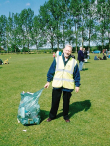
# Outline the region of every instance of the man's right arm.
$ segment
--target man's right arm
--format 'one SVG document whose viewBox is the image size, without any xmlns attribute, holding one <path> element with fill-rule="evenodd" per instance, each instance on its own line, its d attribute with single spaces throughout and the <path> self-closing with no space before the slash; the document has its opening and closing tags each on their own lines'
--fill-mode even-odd
<svg viewBox="0 0 110 146">
<path fill-rule="evenodd" d="M 50 83 L 53 79 L 55 73 L 56 63 L 56 59 L 54 59 L 48 71 L 47 76 L 47 82 L 44 87 L 47 88 L 49 87 Z"/>
<path fill-rule="evenodd" d="M 47 81 L 50 82 L 52 81 L 55 73 L 56 63 L 56 59 L 54 59 L 48 71 L 47 76 Z"/>
<path fill-rule="evenodd" d="M 50 82 L 47 82 L 44 86 L 44 88 L 48 88 L 50 84 Z"/>
</svg>

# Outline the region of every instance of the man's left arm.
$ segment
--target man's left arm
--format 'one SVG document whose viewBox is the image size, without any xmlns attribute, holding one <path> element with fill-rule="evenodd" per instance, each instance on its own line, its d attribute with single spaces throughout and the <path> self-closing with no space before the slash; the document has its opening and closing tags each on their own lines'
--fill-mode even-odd
<svg viewBox="0 0 110 146">
<path fill-rule="evenodd" d="M 73 76 L 75 83 L 75 87 L 76 85 L 75 90 L 77 93 L 79 91 L 80 81 L 80 74 L 78 66 L 78 64 L 76 64 L 74 68 Z"/>
</svg>

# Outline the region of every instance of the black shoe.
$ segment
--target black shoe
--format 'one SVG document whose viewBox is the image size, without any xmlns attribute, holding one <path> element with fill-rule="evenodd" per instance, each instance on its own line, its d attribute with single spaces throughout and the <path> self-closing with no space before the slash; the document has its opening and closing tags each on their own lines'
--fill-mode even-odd
<svg viewBox="0 0 110 146">
<path fill-rule="evenodd" d="M 70 123 L 70 120 L 68 119 L 65 120 L 66 123 Z"/>
<path fill-rule="evenodd" d="M 48 118 L 47 121 L 48 122 L 49 122 L 53 119 Z"/>
</svg>

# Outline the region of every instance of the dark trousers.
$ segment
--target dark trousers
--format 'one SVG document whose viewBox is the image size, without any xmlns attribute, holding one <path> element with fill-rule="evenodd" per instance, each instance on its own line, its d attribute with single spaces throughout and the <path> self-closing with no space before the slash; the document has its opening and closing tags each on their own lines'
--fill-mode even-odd
<svg viewBox="0 0 110 146">
<path fill-rule="evenodd" d="M 70 92 L 62 91 L 61 87 L 60 89 L 53 89 L 52 94 L 52 100 L 51 109 L 49 114 L 49 118 L 51 119 L 55 119 L 56 117 L 56 116 L 58 109 L 61 96 L 62 92 L 63 92 L 63 117 L 65 120 L 70 118 L 68 116 L 69 109 L 69 105 L 71 94 L 71 92 Z"/>
</svg>

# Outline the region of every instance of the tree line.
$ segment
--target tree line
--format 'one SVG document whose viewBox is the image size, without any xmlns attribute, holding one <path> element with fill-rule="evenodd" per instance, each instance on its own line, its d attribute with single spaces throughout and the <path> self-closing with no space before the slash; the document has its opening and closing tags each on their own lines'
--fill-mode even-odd
<svg viewBox="0 0 110 146">
<path fill-rule="evenodd" d="M 59 49 L 60 47 L 64 48 L 65 44 L 68 43 L 75 47 L 76 53 L 77 51 L 79 46 L 84 46 L 84 45 L 88 46 L 89 50 L 91 46 L 91 43 L 97 45 L 97 46 L 101 45 L 101 50 L 104 49 L 105 45 L 110 51 L 110 1 L 108 0 L 48 0 L 48 1 L 43 4 L 45 5 L 40 6 L 39 14 L 38 15 L 34 15 L 34 11 L 29 8 L 27 9 L 22 10 L 21 13 L 11 14 L 10 12 L 8 18 L 4 15 L 0 15 L 0 47 L 7 48 L 8 48 L 7 51 L 15 52 L 19 51 L 19 48 L 21 48 L 25 51 L 27 48 L 29 53 L 29 48 L 34 45 L 36 45 L 37 50 L 41 47 L 46 45 L 49 44 L 52 51 L 55 47 Z"/>
</svg>

